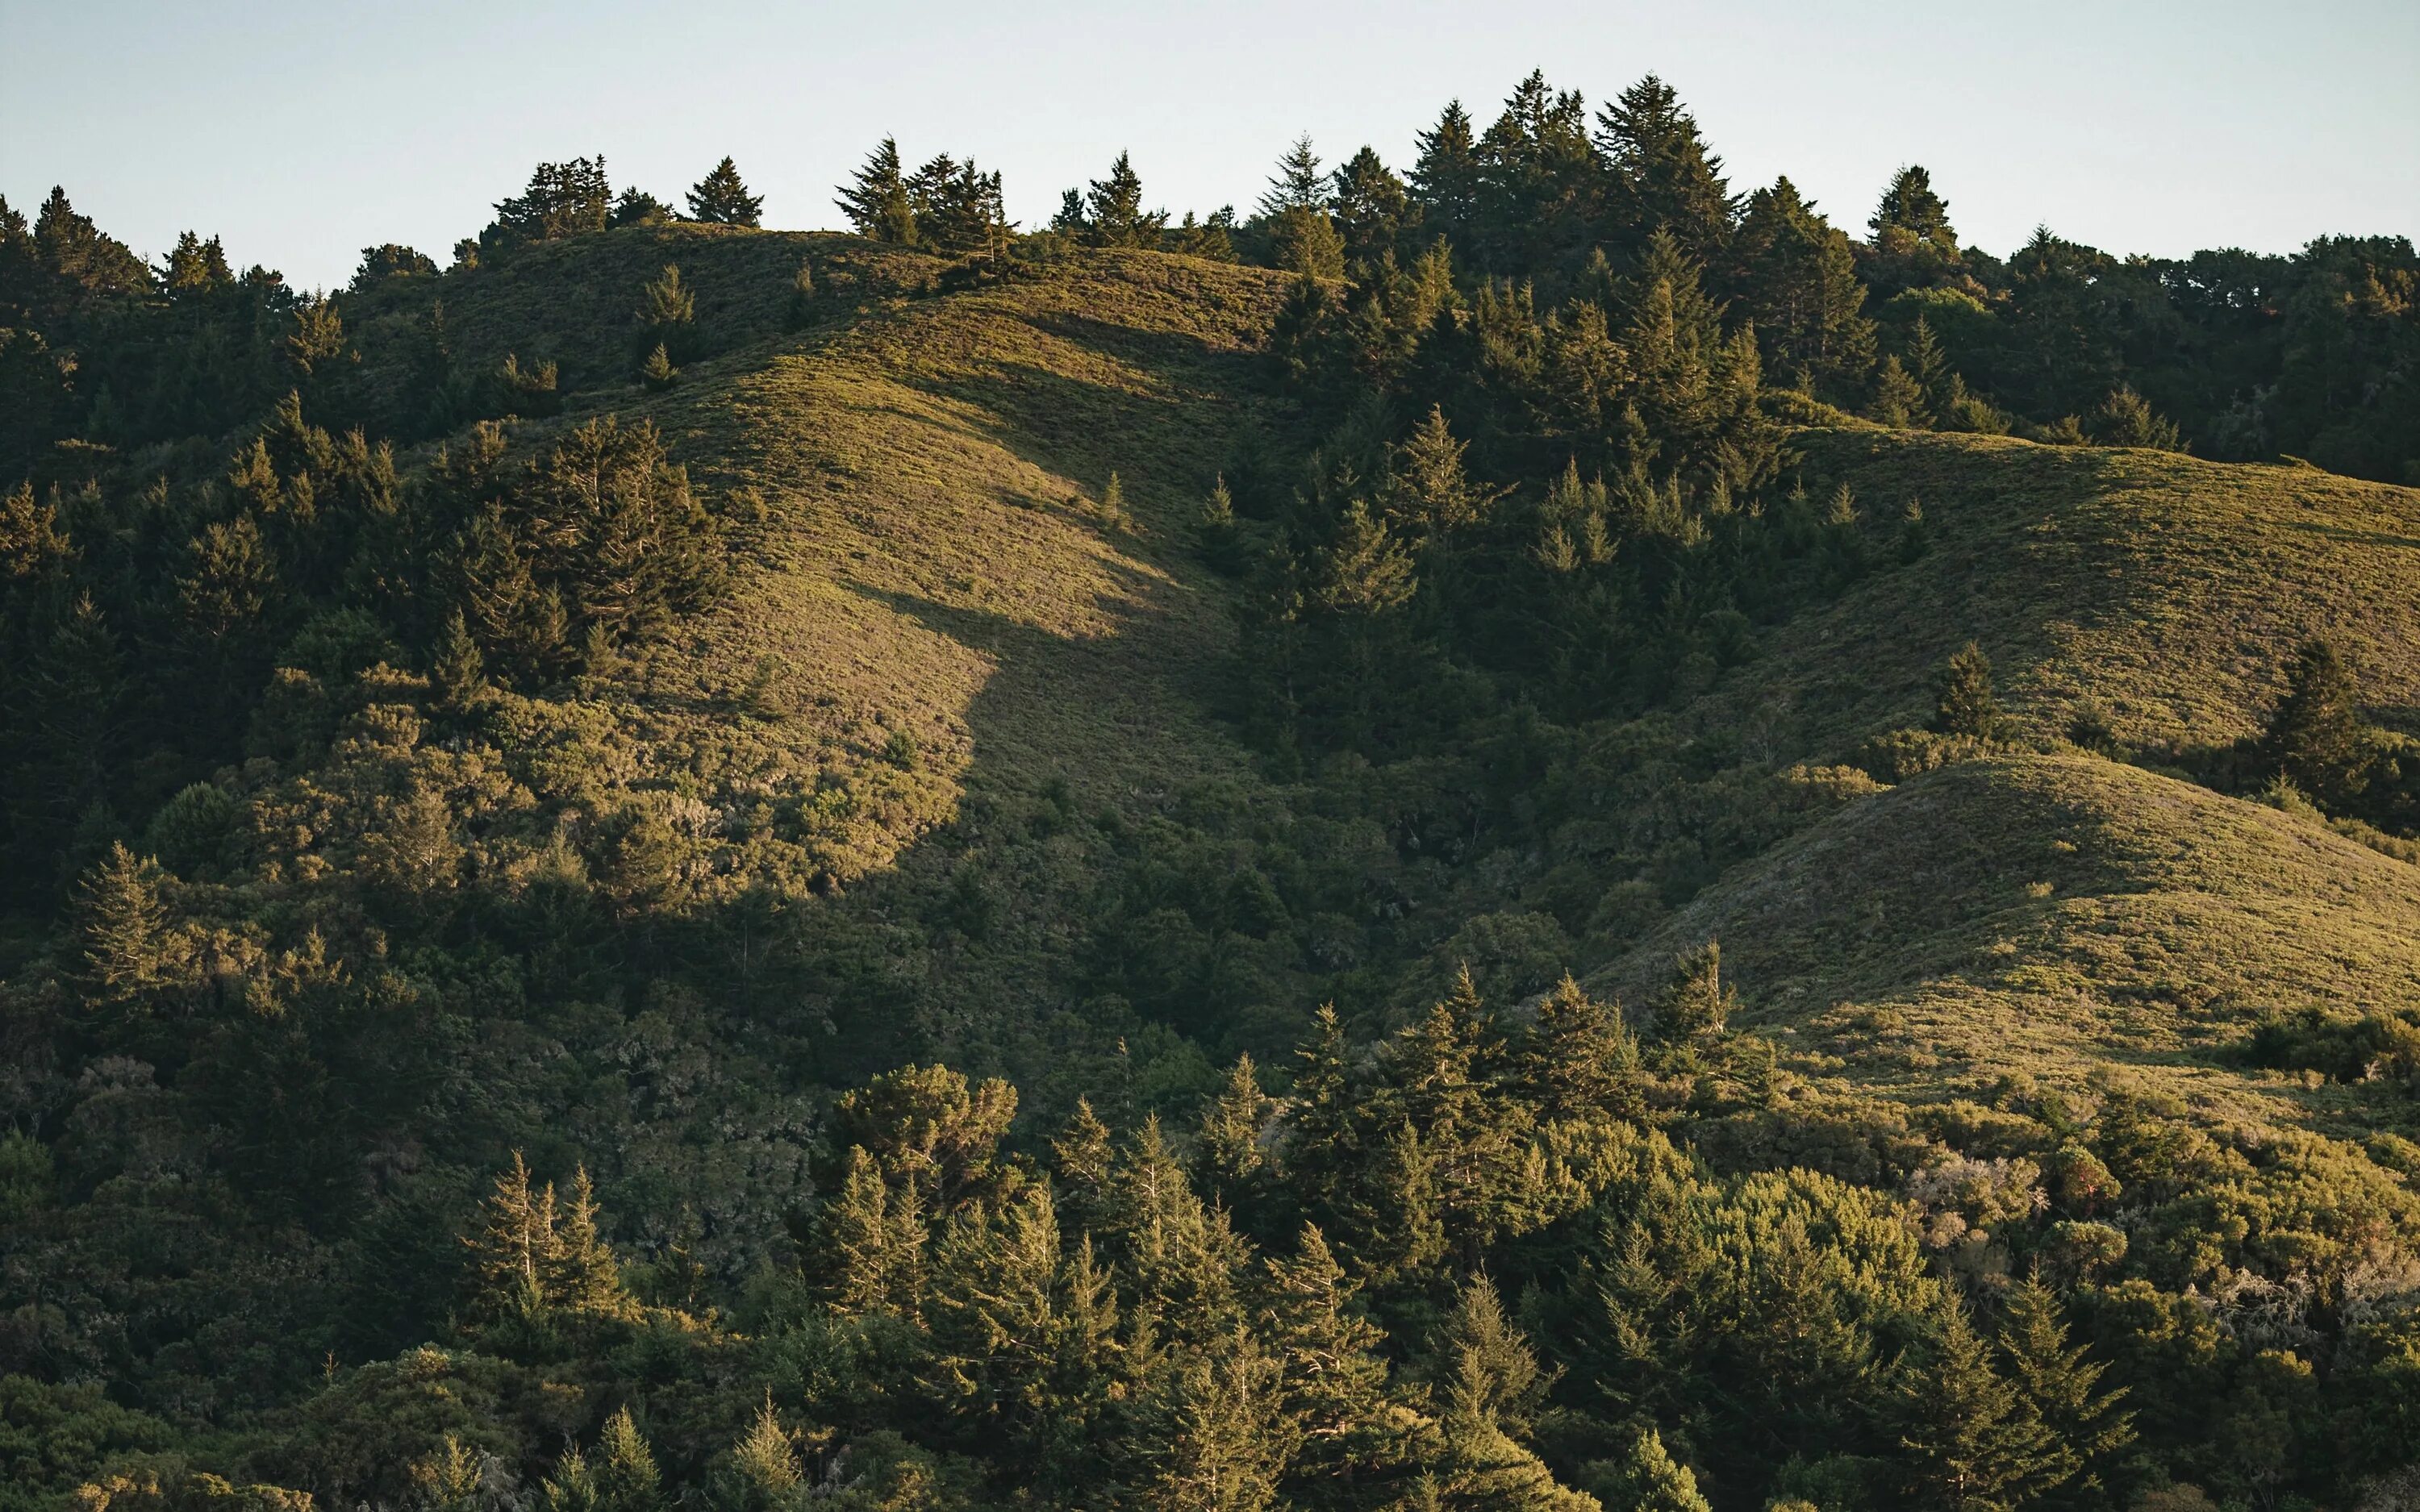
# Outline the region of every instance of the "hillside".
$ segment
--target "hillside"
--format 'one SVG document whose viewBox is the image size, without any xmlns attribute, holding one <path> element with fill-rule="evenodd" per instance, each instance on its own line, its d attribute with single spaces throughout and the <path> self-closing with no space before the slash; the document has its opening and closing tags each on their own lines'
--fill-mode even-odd
<svg viewBox="0 0 2420 1512">
<path fill-rule="evenodd" d="M 1557 310 L 1433 255 L 1327 280 L 1057 232 L 986 262 L 855 236 L 654 224 L 484 244 L 456 268 L 366 282 L 282 404 L 169 439 L 59 440 L 4 516 L 13 734 L 0 1191 L 0 1466 L 42 1488 L 0 1507 L 185 1510 L 218 1486 L 267 1506 L 639 1512 L 862 1507 L 1872 1508 L 2348 1505 L 2408 1458 L 2420 1178 L 2420 867 L 2389 822 L 2420 700 L 2420 491 L 2288 465 L 2212 462 L 2026 422 L 2040 440 L 1802 419 L 1664 231 Z M 2292 697 L 2370 786 L 2289 792 L 2267 733 Z M 1950 729 L 1944 669 L 1973 641 L 2005 719 Z M 1990 1440 L 2020 1495 L 1957 1503 L 1961 1433 Z M 2210 1403 L 2300 1445 L 2305 1502 L 2279 1500 L 2270 1440 L 2209 1428 Z M 2341 651 L 2350 693 L 2291 683 L 2312 640 Z"/>
</svg>

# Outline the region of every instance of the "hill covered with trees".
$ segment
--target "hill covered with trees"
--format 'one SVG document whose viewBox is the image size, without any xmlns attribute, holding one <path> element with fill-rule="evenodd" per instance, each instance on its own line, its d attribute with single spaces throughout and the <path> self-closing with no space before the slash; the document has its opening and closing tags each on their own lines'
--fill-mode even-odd
<svg viewBox="0 0 2420 1512">
<path fill-rule="evenodd" d="M 1450 105 L 1404 169 L 1295 144 L 1252 212 L 1167 213 L 1124 152 L 1038 228 L 1006 223 L 999 174 L 883 141 L 837 197 L 852 233 L 773 231 L 731 158 L 675 202 L 611 182 L 601 158 L 541 165 L 447 261 L 388 244 L 342 290 L 305 294 L 194 234 L 152 268 L 54 193 L 33 217 L 0 207 L 0 1510 L 1065 1508 L 2384 1509 L 2420 1496 L 2420 259 L 2403 239 L 2322 238 L 2293 257 L 2121 258 L 2041 233 L 2005 260 L 1962 244 L 1926 171 L 1902 169 L 1862 226 L 1838 227 L 1784 180 L 1740 193 L 1670 88 L 1650 77 L 1596 109 L 1533 74 L 1485 125 Z"/>
</svg>

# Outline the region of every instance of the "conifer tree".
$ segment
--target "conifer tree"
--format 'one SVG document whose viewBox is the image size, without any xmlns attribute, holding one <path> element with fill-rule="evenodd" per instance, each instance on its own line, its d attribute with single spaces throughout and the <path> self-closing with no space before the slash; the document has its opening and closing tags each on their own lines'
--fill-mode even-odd
<svg viewBox="0 0 2420 1512">
<path fill-rule="evenodd" d="M 1866 295 L 1847 236 L 1819 215 L 1786 177 L 1751 196 L 1733 248 L 1741 291 L 1772 369 L 1793 382 L 1803 378 L 1820 392 L 1838 397 L 1860 388 L 1873 358 L 1873 324 L 1861 313 Z"/>
<path fill-rule="evenodd" d="M 599 1437 L 594 1475 L 597 1493 L 597 1512 L 660 1512 L 665 1505 L 660 1481 L 660 1475 L 646 1440 L 640 1432 L 627 1406 L 609 1417 Z"/>
<path fill-rule="evenodd" d="M 1522 1049 L 1522 1081 L 1545 1118 L 1567 1120 L 1641 1119 L 1646 1111 L 1637 1041 L 1624 1027 L 1618 1006 L 1595 1001 L 1567 974 L 1540 1005 Z"/>
<path fill-rule="evenodd" d="M 1737 207 L 1723 177 L 1721 160 L 1707 151 L 1694 118 L 1681 107 L 1675 91 L 1652 72 L 1625 90 L 1600 113 L 1595 142 L 1609 166 L 1620 211 L 1634 239 L 1665 231 L 1701 264 L 1717 257 L 1729 240 Z"/>
<path fill-rule="evenodd" d="M 1078 1233 L 1104 1230 L 1109 1221 L 1109 1196 L 1115 1161 L 1110 1130 L 1094 1113 L 1088 1098 L 1080 1097 L 1066 1127 L 1052 1141 L 1052 1164 L 1063 1219 Z"/>
<path fill-rule="evenodd" d="M 1435 128 L 1417 135 L 1418 157 L 1410 179 L 1413 194 L 1420 208 L 1423 226 L 1466 251 L 1471 250 L 1472 235 L 1481 208 L 1481 169 L 1471 120 L 1457 100 L 1445 106 Z"/>
<path fill-rule="evenodd" d="M 2027 1279 L 2011 1291 L 1999 1339 L 2012 1382 L 2049 1432 L 2048 1453 L 2035 1483 L 2044 1490 L 2064 1489 L 2067 1502 L 2095 1505 L 2107 1491 L 2100 1476 L 2135 1438 L 2133 1412 L 2118 1409 L 2126 1389 L 2101 1390 L 2098 1383 L 2109 1365 L 2087 1358 L 2084 1347 L 2071 1345 L 2055 1296 L 2037 1280 Z"/>
<path fill-rule="evenodd" d="M 1868 225 L 1872 236 L 1870 276 L 1878 290 L 1885 294 L 1953 281 L 1959 276 L 1962 258 L 1946 204 L 1931 187 L 1928 171 L 1911 164 L 1899 171 L 1882 197 Z"/>
<path fill-rule="evenodd" d="M 1213 1347 L 1185 1350 L 1171 1359 L 1159 1372 L 1144 1412 L 1140 1436 L 1149 1443 L 1153 1474 L 1146 1490 L 1148 1505 L 1175 1512 L 1259 1512 L 1275 1506 L 1281 1474 L 1294 1451 L 1297 1431 L 1285 1408 L 1281 1386 L 1283 1365 L 1241 1325 Z"/>
<path fill-rule="evenodd" d="M 659 225 L 671 224 L 678 218 L 673 208 L 651 193 L 628 185 L 614 201 L 608 222 L 613 227 Z"/>
<path fill-rule="evenodd" d="M 642 383 L 652 392 L 663 392 L 672 388 L 677 381 L 678 371 L 671 362 L 665 343 L 659 341 L 651 349 L 640 371 Z"/>
<path fill-rule="evenodd" d="M 2290 779 L 2306 793 L 2325 801 L 2335 801 L 2353 787 L 2365 759 L 2364 723 L 2359 711 L 2359 691 L 2351 674 L 2331 641 L 2316 639 L 2301 646 L 2288 671 L 2287 692 L 2271 717 L 2258 748 L 2262 764 Z"/>
<path fill-rule="evenodd" d="M 1315 1011 L 1311 1039 L 1297 1049 L 1295 1087 L 1285 1113 L 1286 1135 L 1281 1148 L 1286 1181 L 1315 1211 L 1337 1211 L 1361 1160 L 1359 1101 L 1350 1074 L 1350 1051 L 1342 1022 L 1331 1003 Z"/>
<path fill-rule="evenodd" d="M 1997 738 L 2002 721 L 1993 689 L 1990 661 L 1976 642 L 1970 641 L 1948 659 L 1936 682 L 1936 713 L 1932 727 L 1941 733 L 1987 740 Z"/>
<path fill-rule="evenodd" d="M 1738 1009 L 1737 994 L 1722 978 L 1720 942 L 1710 938 L 1700 947 L 1678 956 L 1656 1026 L 1659 1034 L 1668 1041 L 1715 1039 L 1726 1031 L 1730 1015 Z"/>
<path fill-rule="evenodd" d="M 1269 187 L 1259 200 L 1259 213 L 1272 221 L 1292 208 L 1324 212 L 1326 208 L 1328 184 L 1309 135 L 1300 136 L 1279 160 L 1277 171 L 1269 179 Z"/>
<path fill-rule="evenodd" d="M 1205 500 L 1197 528 L 1198 541 L 1204 559 L 1218 572 L 1232 577 L 1241 573 L 1245 565 L 1244 544 L 1232 496 L 1222 474 L 1215 480 L 1213 488 Z"/>
<path fill-rule="evenodd" d="M 876 240 L 910 246 L 918 239 L 914 218 L 895 138 L 886 136 L 854 176 L 851 183 L 840 189 L 838 202 L 859 234 Z"/>
<path fill-rule="evenodd" d="M 1384 163 L 1373 147 L 1365 146 L 1332 174 L 1329 203 L 1349 260 L 1373 265 L 1394 248 L 1413 211 L 1405 183 Z"/>
<path fill-rule="evenodd" d="M 1897 354 L 1886 355 L 1876 377 L 1874 396 L 1867 408 L 1867 417 L 1892 428 L 1929 428 L 1931 419 L 1922 386 L 1913 375 L 1909 374 Z"/>
<path fill-rule="evenodd" d="M 747 1431 L 731 1450 L 731 1478 L 735 1483 L 732 1512 L 783 1512 L 805 1492 L 806 1479 L 789 1432 L 783 1428 L 768 1394 Z"/>
<path fill-rule="evenodd" d="M 1232 1208 L 1256 1195 L 1266 1161 L 1260 1143 L 1273 1104 L 1261 1088 L 1256 1070 L 1249 1055 L 1238 1057 L 1220 1094 L 1205 1107 L 1194 1143 L 1199 1178 L 1214 1198 Z"/>
<path fill-rule="evenodd" d="M 2129 385 L 2120 384 L 2106 396 L 2092 416 L 2090 433 L 2097 443 L 2111 446 L 2128 446 L 2176 452 L 2186 450 L 2176 423 L 2158 414 L 2142 396 Z"/>
<path fill-rule="evenodd" d="M 1145 211 L 1142 208 L 1142 187 L 1126 152 L 1122 150 L 1105 179 L 1092 181 L 1084 199 L 1084 229 L 1094 245 L 1119 247 L 1155 247 L 1167 219 L 1165 211 Z"/>
<path fill-rule="evenodd" d="M 1691 1471 L 1672 1458 L 1654 1427 L 1643 1426 L 1633 1435 L 1624 1453 L 1617 1459 L 1593 1462 L 1588 1468 L 1583 1481 L 1609 1507 L 1634 1512 L 1712 1512 Z"/>
<path fill-rule="evenodd" d="M 551 1273 L 542 1278 L 545 1293 L 551 1304 L 573 1311 L 606 1316 L 620 1315 L 630 1302 L 624 1288 L 618 1261 L 599 1232 L 593 1185 L 584 1165 L 576 1167 L 568 1200 L 564 1208 L 551 1257 Z"/>
<path fill-rule="evenodd" d="M 667 370 L 675 361 L 688 357 L 694 343 L 695 297 L 693 291 L 684 284 L 677 265 L 665 265 L 659 277 L 642 285 L 640 301 L 634 312 L 642 350 L 650 346 L 665 347 Z M 670 374 L 662 375 L 668 384 Z"/>
<path fill-rule="evenodd" d="M 134 1011 L 171 981 L 173 940 L 160 892 L 162 872 L 155 860 L 136 857 L 122 842 L 113 842 L 105 858 L 80 883 L 78 905 L 82 964 L 79 975 L 88 1003 L 124 1014 Z"/>
<path fill-rule="evenodd" d="M 691 220 L 706 223 L 754 227 L 760 224 L 762 197 L 749 194 L 731 157 L 725 156 L 707 176 L 686 193 Z"/>
<path fill-rule="evenodd" d="M 1384 1332 L 1360 1313 L 1355 1302 L 1355 1289 L 1316 1226 L 1305 1225 L 1292 1257 L 1267 1259 L 1264 1325 L 1282 1362 L 1287 1412 L 1303 1441 L 1288 1473 L 1287 1486 L 1300 1501 L 1319 1505 L 1356 1481 L 1378 1477 L 1405 1455 L 1409 1425 L 1388 1401 Z"/>
<path fill-rule="evenodd" d="M 872 1156 L 861 1147 L 851 1147 L 839 1190 L 828 1200 L 819 1216 L 819 1288 L 840 1312 L 856 1314 L 888 1309 L 911 1319 L 917 1314 L 923 1288 L 925 1231 L 912 1186 L 894 1193 L 885 1181 Z"/>
<path fill-rule="evenodd" d="M 480 1231 L 463 1241 L 472 1252 L 471 1276 L 474 1286 L 477 1313 L 491 1319 L 535 1314 L 554 1303 L 548 1286 L 559 1273 L 561 1257 L 552 1185 L 534 1189 L 522 1154 L 516 1149 L 510 1168 L 495 1177 L 492 1191 L 482 1206 Z"/>
<path fill-rule="evenodd" d="M 2050 1484 L 2060 1460 L 2050 1432 L 2024 1395 L 1993 1369 L 1989 1348 L 1969 1323 L 1962 1306 L 1953 1299 L 1945 1304 L 1932 1359 L 1910 1376 L 1902 1396 L 1905 1425 L 1900 1441 L 1911 1488 L 1923 1504 L 1951 1512 L 2001 1512 L 2025 1504 Z"/>
<path fill-rule="evenodd" d="M 1437 1505 L 1473 1512 L 1601 1512 L 1596 1498 L 1562 1487 L 1524 1443 L 1547 1384 L 1526 1340 L 1508 1323 L 1494 1287 L 1481 1275 L 1466 1282 L 1439 1348 L 1443 1404 L 1442 1441 L 1436 1458 Z"/>
</svg>

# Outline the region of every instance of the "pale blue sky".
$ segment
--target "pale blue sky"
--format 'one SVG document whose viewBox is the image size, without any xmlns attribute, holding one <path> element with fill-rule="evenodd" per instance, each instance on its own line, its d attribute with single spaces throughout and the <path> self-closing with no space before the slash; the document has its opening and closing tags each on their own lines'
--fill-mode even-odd
<svg viewBox="0 0 2420 1512">
<path fill-rule="evenodd" d="M 1331 162 L 1366 142 L 1406 169 L 1414 134 L 1457 96 L 1482 124 L 1532 66 L 1596 102 L 1650 69 L 1676 85 L 1743 190 L 1786 172 L 1840 223 L 1860 229 L 1885 178 L 1903 162 L 1926 163 L 1965 239 L 2004 254 L 2039 224 L 2111 250 L 2173 254 L 2221 244 L 2288 252 L 2318 233 L 2420 235 L 2420 5 L 2411 0 L 1990 4 L 1626 3 L 1103 5 L 693 3 L 188 3 L 139 0 L 0 0 L 0 193 L 29 212 L 56 181 L 85 212 L 154 259 L 184 227 L 224 235 L 231 258 L 278 267 L 303 286 L 342 283 L 367 243 L 401 239 L 442 259 L 539 161 L 603 151 L 613 177 L 673 199 L 725 152 L 734 154 L 774 226 L 832 226 L 832 188 L 885 132 L 914 161 L 944 149 L 1004 171 L 1012 217 L 1045 221 L 1062 192 L 1129 147 L 1152 202 L 1178 210 L 1249 205 L 1278 152 L 1306 130 Z"/>
</svg>

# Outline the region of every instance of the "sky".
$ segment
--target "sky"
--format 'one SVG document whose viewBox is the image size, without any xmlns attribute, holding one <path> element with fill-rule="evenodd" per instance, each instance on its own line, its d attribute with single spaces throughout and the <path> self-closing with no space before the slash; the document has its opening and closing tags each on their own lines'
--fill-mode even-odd
<svg viewBox="0 0 2420 1512">
<path fill-rule="evenodd" d="M 1011 217 L 1034 225 L 1126 148 L 1153 203 L 1177 212 L 1251 206 L 1280 152 L 1306 131 L 1331 164 L 1365 144 L 1407 171 L 1417 134 L 1457 97 L 1482 126 L 1532 68 L 1596 104 L 1651 70 L 1676 86 L 1741 192 L 1784 174 L 1858 235 L 1884 184 L 1903 162 L 1926 164 L 1964 240 L 2005 255 L 2039 225 L 2111 251 L 2170 255 L 2214 245 L 2288 253 L 2319 234 L 2420 236 L 2420 2 L 2365 0 L 1939 4 L 1547 0 L 1498 5 L 1263 3 L 843 5 L 706 0 L 684 4 L 317 0 L 0 0 L 0 193 L 29 215 L 55 182 L 99 224 L 155 262 L 183 229 L 223 236 L 231 260 L 280 269 L 299 287 L 342 285 L 370 244 L 401 240 L 443 260 L 540 162 L 604 153 L 612 178 L 672 200 L 730 153 L 776 227 L 836 226 L 832 191 L 886 133 L 912 162 L 944 150 L 1003 172 Z"/>
</svg>

